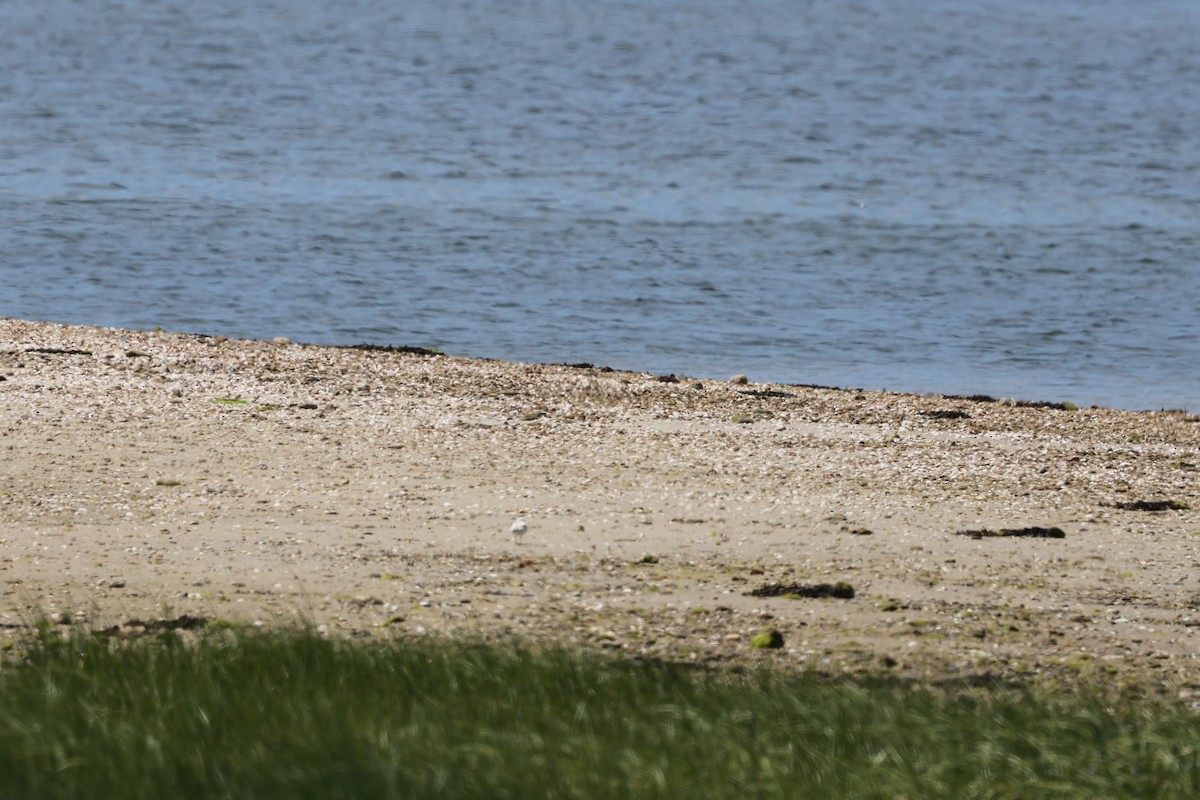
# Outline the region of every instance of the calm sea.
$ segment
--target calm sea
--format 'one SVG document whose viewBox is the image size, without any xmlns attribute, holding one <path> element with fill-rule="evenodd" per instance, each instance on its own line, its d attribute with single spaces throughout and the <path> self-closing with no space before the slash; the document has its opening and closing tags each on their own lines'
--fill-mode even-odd
<svg viewBox="0 0 1200 800">
<path fill-rule="evenodd" d="M 0 25 L 0 316 L 318 342 L 422 345 L 457 354 L 532 361 L 577 362 L 718 378 L 745 371 L 755 380 L 1013 397 L 1126 407 L 1200 409 L 1200 8 L 1194 0 L 810 0 L 40 0 L 3 3 Z"/>
</svg>

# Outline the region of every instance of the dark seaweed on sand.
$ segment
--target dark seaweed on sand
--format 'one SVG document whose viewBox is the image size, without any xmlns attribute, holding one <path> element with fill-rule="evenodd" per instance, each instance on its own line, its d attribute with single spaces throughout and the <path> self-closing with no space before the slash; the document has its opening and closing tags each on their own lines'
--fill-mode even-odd
<svg viewBox="0 0 1200 800">
<path fill-rule="evenodd" d="M 359 344 L 345 345 L 338 346 L 342 349 L 346 349 L 362 351 L 396 353 L 424 356 L 433 356 L 444 355 L 439 351 L 427 348 L 403 345 L 381 345 L 365 343 Z"/>
<path fill-rule="evenodd" d="M 1065 538 L 1065 532 L 1057 527 L 1046 527 L 1030 526 L 1032 527 L 1002 529 L 998 531 L 989 529 L 981 529 L 957 531 L 956 535 L 970 536 L 975 539 L 987 538 L 1008 537 L 1053 538 L 1058 539 Z"/>
<path fill-rule="evenodd" d="M 26 352 L 51 355 L 78 355 L 91 356 L 93 352 L 84 350 L 71 348 L 39 347 L 26 348 Z"/>
<path fill-rule="evenodd" d="M 964 419 L 969 418 L 969 414 L 960 410 L 935 410 L 931 411 L 919 411 L 919 415 L 932 419 Z"/>
<path fill-rule="evenodd" d="M 855 595 L 855 590 L 850 584 L 843 582 L 832 584 L 824 583 L 812 585 L 800 584 L 784 584 L 778 583 L 766 584 L 746 593 L 747 596 L 766 597 L 788 597 L 823 598 L 832 597 L 842 599 L 852 599 Z"/>
<path fill-rule="evenodd" d="M 1188 510 L 1190 507 L 1186 504 L 1173 500 L 1160 500 L 1148 501 L 1144 500 L 1115 503 L 1114 507 L 1125 510 L 1153 512 L 1158 512 L 1172 510 Z"/>
</svg>

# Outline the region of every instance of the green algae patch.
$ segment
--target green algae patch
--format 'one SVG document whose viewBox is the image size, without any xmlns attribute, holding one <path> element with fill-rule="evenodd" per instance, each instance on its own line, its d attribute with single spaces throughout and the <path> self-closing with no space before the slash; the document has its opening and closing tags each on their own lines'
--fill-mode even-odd
<svg viewBox="0 0 1200 800">
<path fill-rule="evenodd" d="M 781 632 L 772 628 L 771 630 L 761 632 L 753 636 L 750 641 L 750 647 L 758 649 L 779 649 L 783 647 L 784 643 L 784 638 Z"/>
</svg>

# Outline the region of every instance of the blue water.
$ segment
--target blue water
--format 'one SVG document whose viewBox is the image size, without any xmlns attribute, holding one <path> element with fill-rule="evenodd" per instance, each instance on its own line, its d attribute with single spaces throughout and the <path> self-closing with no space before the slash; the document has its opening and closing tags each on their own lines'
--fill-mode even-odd
<svg viewBox="0 0 1200 800">
<path fill-rule="evenodd" d="M 567 361 L 711 377 L 746 372 L 755 380 L 1015 397 L 1134 408 L 1200 407 L 1200 4 L 1188 0 L 995 1 L 584 0 L 206 0 L 43 0 L 4 6 L 0 28 L 0 316 L 318 342 L 422 345 L 457 354 L 534 361 Z"/>
</svg>

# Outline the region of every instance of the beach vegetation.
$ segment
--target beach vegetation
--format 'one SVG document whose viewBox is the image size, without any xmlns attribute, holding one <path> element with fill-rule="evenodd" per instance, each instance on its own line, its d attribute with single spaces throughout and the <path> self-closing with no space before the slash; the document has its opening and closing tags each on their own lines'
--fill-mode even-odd
<svg viewBox="0 0 1200 800">
<path fill-rule="evenodd" d="M 837 797 L 841 798 L 1190 797 L 1200 781 L 1200 716 L 1180 702 L 1140 694 L 1118 695 L 1106 681 L 1068 691 L 1001 684 L 924 686 L 885 676 L 834 678 L 773 668 L 718 670 L 556 648 L 432 640 L 332 641 L 309 630 L 270 632 L 227 625 L 167 626 L 135 641 L 89 633 L 60 634 L 63 626 L 44 623 L 15 645 L 0 671 L 0 796 L 45 798 L 276 797 L 371 798 L 446 797 L 477 798 Z M 771 648 L 783 645 L 777 630 L 753 638 Z M 614 635 L 599 633 L 599 647 Z"/>
</svg>

